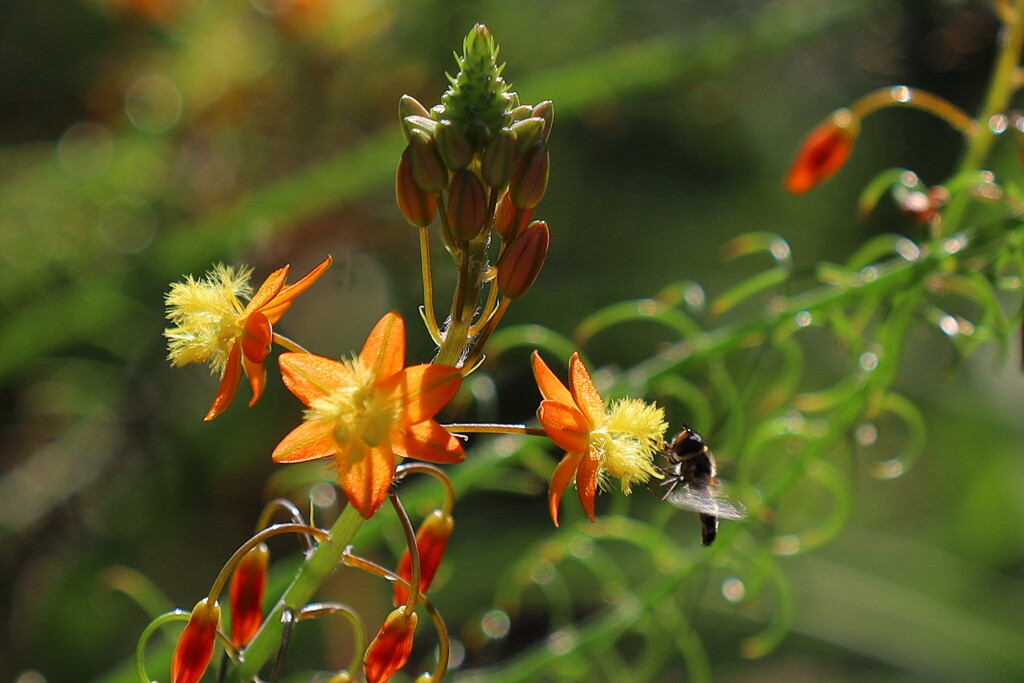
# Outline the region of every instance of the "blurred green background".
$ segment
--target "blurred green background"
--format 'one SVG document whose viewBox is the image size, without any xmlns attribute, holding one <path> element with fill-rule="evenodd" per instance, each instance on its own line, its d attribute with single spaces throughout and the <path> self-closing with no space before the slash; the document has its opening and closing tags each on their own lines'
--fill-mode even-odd
<svg viewBox="0 0 1024 683">
<path fill-rule="evenodd" d="M 247 536 L 265 498 L 292 485 L 269 460 L 270 449 L 300 419 L 299 407 L 272 374 L 264 400 L 250 410 L 241 399 L 212 424 L 201 421 L 217 383 L 204 369 L 170 370 L 164 359 L 162 297 L 170 282 L 219 262 L 254 265 L 256 281 L 286 262 L 302 274 L 330 253 L 336 264 L 284 319 L 281 331 L 321 354 L 337 357 L 357 347 L 384 310 L 399 309 L 410 322 L 410 360 L 429 360 L 428 339 L 415 322 L 420 289 L 416 237 L 393 203 L 393 172 L 402 148 L 396 105 L 403 92 L 436 104 L 463 36 L 476 21 L 490 26 L 522 101 L 555 100 L 551 183 L 537 215 L 552 225 L 552 251 L 535 289 L 511 308 L 508 323 L 535 322 L 567 335 L 593 310 L 616 301 L 653 295 L 671 282 L 695 279 L 712 295 L 752 272 L 748 263 L 722 264 L 718 247 L 741 232 L 770 229 L 789 241 L 798 267 L 845 259 L 865 238 L 888 231 L 920 237 L 922 230 L 885 205 L 866 223 L 852 215 L 859 189 L 880 169 L 899 165 L 937 183 L 952 169 L 960 148 L 956 133 L 917 111 L 883 112 L 868 121 L 851 161 L 836 179 L 803 198 L 784 196 L 780 179 L 801 136 L 831 111 L 880 86 L 902 83 L 928 89 L 974 111 L 982 97 L 998 29 L 987 3 L 938 0 L 773 0 L 740 2 L 569 0 L 18 0 L 0 3 L 0 351 L 0 679 L 30 683 L 99 680 L 129 659 L 148 618 L 122 594 L 110 590 L 111 566 L 137 568 L 185 609 L 203 595 L 225 559 Z M 691 616 L 718 680 L 1022 680 L 1024 641 L 1024 382 L 1016 339 L 1008 358 L 984 350 L 961 360 L 936 330 L 920 325 L 911 338 L 898 388 L 925 411 L 929 440 L 919 463 L 899 480 L 880 482 L 857 470 L 851 519 L 832 543 L 779 563 L 796 596 L 792 632 L 776 651 L 761 659 L 742 659 L 738 643 L 771 614 L 771 604 L 737 612 L 719 594 L 725 573 L 714 569 L 689 588 Z M 491 606 L 496 579 L 528 544 L 548 534 L 542 478 L 511 463 L 508 474 L 479 482 L 456 510 L 457 526 L 436 599 L 454 633 L 470 644 L 465 666 L 491 664 L 544 637 L 543 609 L 513 628 L 516 638 L 472 649 L 474 626 Z M 507 422 L 527 421 L 537 403 L 522 352 L 487 370 L 495 385 L 497 413 Z M 669 335 L 630 327 L 589 347 L 595 364 L 627 367 L 651 355 Z M 290 657 L 313 668 L 344 665 L 346 632 L 340 627 L 306 631 Z M 370 628 L 384 615 L 386 588 L 354 577 L 363 592 Z M 677 516 L 680 544 L 696 543 L 696 519 Z M 669 656 L 655 679 L 680 680 L 686 667 Z M 833 375 L 826 353 L 811 372 Z M 345 600 L 341 580 L 325 593 Z M 442 298 L 451 277 L 438 274 Z M 1012 162 L 1012 143 L 999 151 Z"/>
</svg>

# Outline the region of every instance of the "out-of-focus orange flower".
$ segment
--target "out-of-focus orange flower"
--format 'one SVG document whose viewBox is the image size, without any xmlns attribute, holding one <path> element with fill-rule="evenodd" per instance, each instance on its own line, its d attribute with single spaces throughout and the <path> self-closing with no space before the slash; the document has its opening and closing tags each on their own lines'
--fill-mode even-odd
<svg viewBox="0 0 1024 683">
<path fill-rule="evenodd" d="M 420 561 L 420 571 L 419 592 L 423 593 L 427 591 L 443 557 L 447 543 L 453 529 L 454 523 L 452 516 L 437 508 L 423 522 L 417 532 L 416 537 L 417 548 Z M 401 557 L 396 571 L 397 575 L 407 581 L 411 581 L 411 553 L 407 547 Z M 406 602 L 410 592 L 398 582 L 393 583 L 393 603 L 396 607 Z"/>
<path fill-rule="evenodd" d="M 849 156 L 860 128 L 859 119 L 846 109 L 839 109 L 810 132 L 803 140 L 790 166 L 784 181 L 785 189 L 793 195 L 803 194 L 831 177 L 843 166 Z"/>
<path fill-rule="evenodd" d="M 271 348 L 273 337 L 272 327 L 290 306 L 295 298 L 311 286 L 332 262 L 329 257 L 303 278 L 290 286 L 285 284 L 290 266 L 285 266 L 270 275 L 243 308 L 240 298 L 252 292 L 247 282 L 251 271 L 244 269 L 237 272 L 229 267 L 217 266 L 203 279 L 198 281 L 188 277 L 184 282 L 174 283 L 165 300 L 168 309 L 167 318 L 176 326 L 163 332 L 169 341 L 169 359 L 175 367 L 195 362 L 208 362 L 214 371 L 222 374 L 218 391 L 204 419 L 212 420 L 229 406 L 237 390 L 243 371 L 249 380 L 253 395 L 249 405 L 254 405 L 261 395 L 266 381 L 266 373 L 263 363 Z"/>
<path fill-rule="evenodd" d="M 620 478 L 624 494 L 629 494 L 632 485 L 661 475 L 653 463 L 654 455 L 660 451 L 667 426 L 661 409 L 635 399 L 622 399 L 615 402 L 607 409 L 578 353 L 573 353 L 569 362 L 569 388 L 562 384 L 543 361 L 536 351 L 532 356 L 533 372 L 543 399 L 536 414 L 548 437 L 567 452 L 552 474 L 548 496 L 549 510 L 554 524 L 558 526 L 558 506 L 568 484 L 575 480 L 580 504 L 590 520 L 595 522 L 594 501 L 598 486 L 611 477 Z"/>
<path fill-rule="evenodd" d="M 391 678 L 407 661 L 412 649 L 414 632 L 418 621 L 415 612 L 406 615 L 406 606 L 403 605 L 390 613 L 378 633 L 367 648 L 364 658 L 364 675 L 369 683 L 381 683 Z"/>
<path fill-rule="evenodd" d="M 217 603 L 210 604 L 205 597 L 194 608 L 186 625 L 176 645 L 172 658 L 171 683 L 197 683 L 202 677 L 209 665 L 213 652 L 221 611 Z"/>
<path fill-rule="evenodd" d="M 263 622 L 262 603 L 266 585 L 269 556 L 269 550 L 266 544 L 261 543 L 248 552 L 239 562 L 232 575 L 229 591 L 231 605 L 231 639 L 236 648 L 240 649 L 246 646 L 256 634 Z"/>
<path fill-rule="evenodd" d="M 291 463 L 333 457 L 339 479 L 348 499 L 364 518 L 369 518 L 385 499 L 395 471 L 397 455 L 435 463 L 454 463 L 464 458 L 461 442 L 432 419 L 455 395 L 463 377 L 455 367 L 429 364 L 404 367 L 405 329 L 403 320 L 396 312 L 385 314 L 373 329 L 358 356 L 340 362 L 312 354 L 286 353 L 278 358 L 284 383 L 307 407 L 304 422 L 285 437 L 273 452 L 273 459 L 280 463 Z"/>
</svg>

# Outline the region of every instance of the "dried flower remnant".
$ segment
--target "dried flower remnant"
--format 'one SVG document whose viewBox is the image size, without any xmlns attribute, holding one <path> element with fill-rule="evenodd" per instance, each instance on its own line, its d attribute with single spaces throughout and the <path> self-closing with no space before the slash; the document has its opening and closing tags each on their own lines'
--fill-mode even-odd
<svg viewBox="0 0 1024 683">
<path fill-rule="evenodd" d="M 667 424 L 662 409 L 635 399 L 620 399 L 606 408 L 578 354 L 574 353 L 569 360 L 569 388 L 562 384 L 535 351 L 532 357 L 533 372 L 543 398 L 538 411 L 538 418 L 546 433 L 566 454 L 556 468 L 551 480 L 548 495 L 549 509 L 553 522 L 558 526 L 558 507 L 562 496 L 571 481 L 575 480 L 580 504 L 590 520 L 595 521 L 594 500 L 598 486 L 604 487 L 609 478 L 619 478 L 624 493 L 629 495 L 632 485 L 663 476 L 653 463 L 655 455 L 660 453 Z"/>
<path fill-rule="evenodd" d="M 249 284 L 250 270 L 217 265 L 203 279 L 197 280 L 190 276 L 183 282 L 174 283 L 166 297 L 167 317 L 174 326 L 163 331 L 168 340 L 169 360 L 177 368 L 192 363 L 208 363 L 214 373 L 221 373 L 221 384 L 204 420 L 212 420 L 229 406 L 237 390 L 243 371 L 249 380 L 253 395 L 249 405 L 255 405 L 262 393 L 267 378 L 263 364 L 274 338 L 272 329 L 297 296 L 310 287 L 332 262 L 329 257 L 303 278 L 290 286 L 285 284 L 290 266 L 277 270 L 268 277 L 244 307 L 241 299 L 248 297 L 251 291 Z"/>
<path fill-rule="evenodd" d="M 448 403 L 458 390 L 462 377 L 456 368 L 428 363 L 405 368 L 405 325 L 398 313 L 385 314 L 372 330 L 359 355 L 341 362 L 311 354 L 283 353 L 279 360 L 284 384 L 306 405 L 305 421 L 278 444 L 272 455 L 275 462 L 292 463 L 333 457 L 339 479 L 348 499 L 364 518 L 369 518 L 385 499 L 395 471 L 397 457 L 407 457 L 434 463 L 454 463 L 465 457 L 461 443 L 431 418 Z"/>
</svg>

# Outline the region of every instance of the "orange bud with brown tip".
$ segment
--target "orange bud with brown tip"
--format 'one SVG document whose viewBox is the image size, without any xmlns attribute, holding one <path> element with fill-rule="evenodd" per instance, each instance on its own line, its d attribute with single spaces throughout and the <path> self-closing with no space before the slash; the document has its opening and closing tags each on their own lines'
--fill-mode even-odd
<svg viewBox="0 0 1024 683">
<path fill-rule="evenodd" d="M 449 174 L 441 158 L 434 141 L 428 134 L 418 129 L 409 130 L 408 137 L 411 169 L 415 183 L 422 191 L 430 193 L 439 193 L 447 186 Z"/>
<path fill-rule="evenodd" d="M 507 193 L 502 196 L 496 207 L 494 222 L 495 230 L 503 240 L 512 242 L 529 222 L 533 214 L 534 209 L 518 209 L 512 202 Z M 515 221 L 516 211 L 519 211 L 519 220 Z"/>
<path fill-rule="evenodd" d="M 467 242 L 479 235 L 486 222 L 487 199 L 485 188 L 475 174 L 470 171 L 465 170 L 455 173 L 448 187 L 447 219 L 454 239 Z"/>
<path fill-rule="evenodd" d="M 415 612 L 407 615 L 404 604 L 390 613 L 379 631 L 366 650 L 363 661 L 364 673 L 368 683 L 381 683 L 386 681 L 406 663 L 411 652 L 414 633 L 418 619 Z"/>
<path fill-rule="evenodd" d="M 262 605 L 266 585 L 269 560 L 269 550 L 265 544 L 261 543 L 246 554 L 237 565 L 231 579 L 229 591 L 231 611 L 231 641 L 238 648 L 245 647 L 252 639 L 261 626 L 263 618 Z"/>
<path fill-rule="evenodd" d="M 517 145 L 515 135 L 507 129 L 502 129 L 495 134 L 486 147 L 482 159 L 480 169 L 483 180 L 489 187 L 499 190 L 507 186 L 511 174 L 518 159 Z"/>
<path fill-rule="evenodd" d="M 464 134 L 448 120 L 442 120 L 436 124 L 434 139 L 439 153 L 445 165 L 452 171 L 459 171 L 465 169 L 473 159 L 473 150 Z"/>
<path fill-rule="evenodd" d="M 530 209 L 535 207 L 544 196 L 548 182 L 549 172 L 549 158 L 547 144 L 541 141 L 531 147 L 524 153 L 510 179 L 508 193 L 513 204 L 519 208 Z"/>
<path fill-rule="evenodd" d="M 172 657 L 171 672 L 171 683 L 197 683 L 202 677 L 209 665 L 213 654 L 216 635 L 221 613 L 219 605 L 215 602 L 211 605 L 205 597 L 193 609 L 190 617 L 177 643 Z"/>
<path fill-rule="evenodd" d="M 543 265 L 549 245 L 549 229 L 545 221 L 533 221 L 511 245 L 498 267 L 497 277 L 499 288 L 507 296 L 514 299 L 523 296 L 535 281 Z"/>
<path fill-rule="evenodd" d="M 785 190 L 795 195 L 804 193 L 830 178 L 844 165 L 852 150 L 854 142 L 859 132 L 859 119 L 847 109 L 839 109 L 810 132 L 803 140 L 791 164 L 784 181 Z"/>
<path fill-rule="evenodd" d="M 436 508 L 422 523 L 416 534 L 417 548 L 420 560 L 420 578 L 418 591 L 422 593 L 427 591 L 445 552 L 446 546 L 454 525 L 453 517 Z M 407 581 L 411 581 L 411 554 L 407 547 L 400 559 L 396 574 Z M 393 603 L 396 607 L 408 601 L 409 593 L 405 586 L 395 581 L 393 585 Z"/>
<path fill-rule="evenodd" d="M 422 190 L 415 181 L 410 160 L 410 151 L 407 147 L 402 155 L 396 175 L 396 197 L 400 210 L 407 221 L 412 225 L 418 227 L 424 227 L 430 224 L 433 220 L 437 210 L 437 201 L 433 195 Z"/>
</svg>

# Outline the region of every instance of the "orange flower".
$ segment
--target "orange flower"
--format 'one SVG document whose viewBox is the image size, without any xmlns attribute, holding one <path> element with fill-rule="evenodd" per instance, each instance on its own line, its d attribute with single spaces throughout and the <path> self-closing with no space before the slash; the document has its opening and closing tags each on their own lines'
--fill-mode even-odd
<svg viewBox="0 0 1024 683">
<path fill-rule="evenodd" d="M 167 317 L 176 327 L 165 330 L 172 365 L 179 366 L 194 362 L 208 362 L 214 371 L 222 374 L 218 391 L 204 419 L 212 420 L 229 406 L 237 390 L 243 370 L 249 380 L 253 395 L 249 405 L 254 405 L 261 395 L 267 379 L 263 361 L 269 353 L 273 338 L 272 325 L 278 321 L 296 297 L 310 287 L 332 262 L 330 256 L 303 278 L 290 286 L 285 283 L 290 266 L 285 266 L 270 275 L 243 308 L 239 297 L 250 294 L 248 280 L 251 270 L 237 271 L 219 264 L 204 279 L 197 281 L 189 276 L 184 282 L 174 283 L 165 301 L 168 308 Z"/>
<path fill-rule="evenodd" d="M 571 481 L 575 480 L 580 504 L 590 520 L 595 522 L 594 501 L 597 489 L 610 477 L 620 478 L 624 494 L 629 494 L 632 485 L 661 475 L 653 463 L 654 456 L 661 450 L 666 424 L 662 410 L 638 400 L 626 398 L 612 403 L 607 410 L 577 352 L 569 360 L 569 389 L 557 378 L 535 351 L 532 356 L 533 372 L 543 398 L 537 413 L 539 419 L 548 437 L 567 452 L 552 474 L 548 496 L 549 510 L 554 524 L 558 527 L 558 507 L 563 494 Z"/>
<path fill-rule="evenodd" d="M 852 150 L 854 142 L 859 132 L 859 119 L 846 109 L 839 109 L 811 131 L 803 140 L 791 164 L 784 181 L 785 189 L 790 193 L 796 195 L 805 193 L 831 177 L 844 165 Z"/>
<path fill-rule="evenodd" d="M 429 363 L 404 368 L 405 330 L 403 319 L 393 311 L 385 315 L 373 329 L 358 356 L 340 362 L 312 354 L 286 353 L 278 358 L 284 383 L 307 407 L 304 422 L 284 438 L 271 455 L 276 463 L 291 463 L 333 457 L 340 482 L 351 504 L 368 519 L 385 499 L 394 474 L 397 456 L 437 463 L 458 462 L 465 456 L 460 442 L 431 418 L 457 393 L 462 378 L 459 369 Z"/>
</svg>

